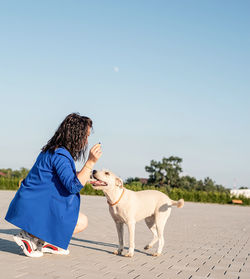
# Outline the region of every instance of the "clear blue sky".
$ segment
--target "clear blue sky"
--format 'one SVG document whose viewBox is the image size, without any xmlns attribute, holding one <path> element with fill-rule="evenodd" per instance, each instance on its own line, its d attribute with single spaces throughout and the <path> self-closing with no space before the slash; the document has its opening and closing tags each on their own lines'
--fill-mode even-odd
<svg viewBox="0 0 250 279">
<path fill-rule="evenodd" d="M 0 81 L 1 107 L 0 168 L 31 168 L 41 148 L 53 134 L 60 123 L 68 113 L 75 112 L 92 117 L 94 124 L 94 131 L 89 140 L 91 146 L 100 140 L 103 145 L 103 155 L 95 168 L 108 168 L 123 178 L 138 176 L 147 177 L 144 167 L 153 159 L 159 161 L 164 157 L 174 155 L 183 158 L 182 168 L 184 173 L 202 179 L 208 176 L 217 183 L 229 187 L 250 186 L 249 148 L 250 136 L 250 1 L 211 0 L 203 1 L 93 1 L 46 1 L 11 1 L 0 1 Z"/>
</svg>

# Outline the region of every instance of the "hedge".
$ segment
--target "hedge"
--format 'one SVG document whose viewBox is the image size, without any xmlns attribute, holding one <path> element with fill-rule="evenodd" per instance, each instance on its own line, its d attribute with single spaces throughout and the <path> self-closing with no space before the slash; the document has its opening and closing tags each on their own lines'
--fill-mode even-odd
<svg viewBox="0 0 250 279">
<path fill-rule="evenodd" d="M 149 189 L 154 190 L 158 190 L 168 195 L 171 199 L 176 200 L 182 198 L 186 201 L 194 202 L 211 203 L 227 204 L 231 204 L 233 199 L 239 199 L 243 201 L 243 205 L 250 205 L 250 199 L 243 196 L 235 197 L 237 196 L 231 196 L 229 192 L 217 192 L 213 191 L 213 192 L 200 191 L 192 190 L 190 191 L 178 188 L 173 188 L 157 187 L 132 183 L 131 185 L 125 184 L 125 188 L 135 191 L 145 190 Z M 20 179 L 16 178 L 10 178 L 0 177 L 0 190 L 17 190 L 19 187 Z M 86 184 L 84 188 L 81 190 L 80 194 L 85 195 L 92 195 L 105 196 L 101 190 L 94 190 L 91 184 Z"/>
<path fill-rule="evenodd" d="M 190 191 L 177 188 L 173 188 L 167 191 L 166 188 L 160 188 L 152 186 L 147 186 L 131 185 L 125 184 L 125 188 L 135 191 L 146 190 L 158 190 L 168 195 L 171 199 L 176 200 L 178 200 L 182 198 L 186 201 L 195 202 L 212 203 L 227 204 L 231 204 L 233 199 L 239 199 L 243 201 L 243 205 L 250 205 L 250 198 L 247 198 L 243 196 L 235 197 L 237 196 L 231 196 L 230 193 L 226 192 L 216 192 L 196 191 L 194 190 Z M 86 184 L 86 186 L 82 189 L 80 193 L 84 195 L 104 195 L 102 191 L 98 190 L 94 190 L 92 186 L 90 184 Z"/>
<path fill-rule="evenodd" d="M 0 177 L 0 189 L 3 190 L 17 190 L 19 187 L 20 178 L 10 178 Z"/>
</svg>

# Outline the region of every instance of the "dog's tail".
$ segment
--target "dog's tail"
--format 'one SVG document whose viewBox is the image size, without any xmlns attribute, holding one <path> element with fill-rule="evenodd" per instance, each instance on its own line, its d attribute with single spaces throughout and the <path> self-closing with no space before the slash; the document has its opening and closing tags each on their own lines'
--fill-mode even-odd
<svg viewBox="0 0 250 279">
<path fill-rule="evenodd" d="M 184 201 L 185 200 L 181 199 L 177 201 L 172 200 L 172 205 L 177 206 L 177 208 L 182 208 L 184 205 Z"/>
</svg>

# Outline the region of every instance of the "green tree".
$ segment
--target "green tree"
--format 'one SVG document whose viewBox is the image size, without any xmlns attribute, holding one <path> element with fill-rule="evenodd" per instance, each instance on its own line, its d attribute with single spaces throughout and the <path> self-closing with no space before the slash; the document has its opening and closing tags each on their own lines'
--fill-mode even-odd
<svg viewBox="0 0 250 279">
<path fill-rule="evenodd" d="M 124 184 L 131 184 L 133 182 L 137 182 L 141 180 L 137 177 L 133 178 L 134 177 L 129 177 L 125 180 Z"/>
<path fill-rule="evenodd" d="M 161 168 L 161 163 L 151 159 L 150 166 L 145 166 L 145 170 L 150 173 L 148 182 L 151 183 L 160 184 L 160 185 L 164 184 L 165 180 L 165 178 L 162 167 Z"/>
<path fill-rule="evenodd" d="M 207 177 L 204 179 L 204 181 L 203 186 L 204 184 L 204 190 L 209 191 L 210 191 L 214 190 L 215 184 L 213 180 L 211 178 Z"/>
<path fill-rule="evenodd" d="M 186 190 L 190 190 L 195 189 L 199 187 L 199 181 L 197 181 L 195 177 L 191 177 L 187 175 L 186 176 L 182 176 L 179 181 L 179 187 Z"/>
<path fill-rule="evenodd" d="M 29 171 L 29 170 L 23 167 L 20 169 L 20 177 L 23 178 L 24 178 L 28 175 Z"/>
<path fill-rule="evenodd" d="M 163 157 L 162 162 L 158 162 L 154 160 L 151 160 L 150 165 L 145 167 L 145 170 L 150 173 L 149 178 L 149 183 L 157 184 L 162 185 L 166 184 L 172 187 L 179 187 L 179 182 L 180 178 L 179 175 L 182 171 L 182 169 L 180 165 L 182 161 L 182 159 L 178 157 L 174 156 L 171 156 L 168 158 Z"/>
</svg>

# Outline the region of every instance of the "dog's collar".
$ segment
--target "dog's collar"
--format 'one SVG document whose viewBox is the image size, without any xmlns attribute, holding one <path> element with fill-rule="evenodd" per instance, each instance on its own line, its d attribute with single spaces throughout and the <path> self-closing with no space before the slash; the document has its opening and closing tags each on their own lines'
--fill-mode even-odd
<svg viewBox="0 0 250 279">
<path fill-rule="evenodd" d="M 111 206 L 115 206 L 114 205 L 118 204 L 122 197 L 125 191 L 125 188 L 123 188 L 123 191 L 120 197 L 115 203 L 110 203 L 107 199 L 107 203 Z"/>
</svg>

